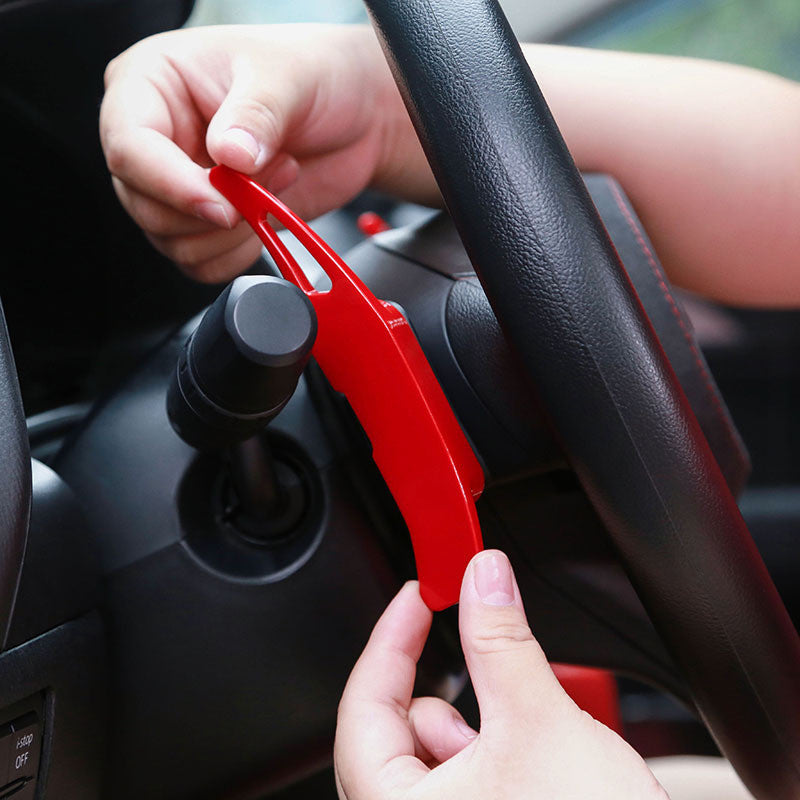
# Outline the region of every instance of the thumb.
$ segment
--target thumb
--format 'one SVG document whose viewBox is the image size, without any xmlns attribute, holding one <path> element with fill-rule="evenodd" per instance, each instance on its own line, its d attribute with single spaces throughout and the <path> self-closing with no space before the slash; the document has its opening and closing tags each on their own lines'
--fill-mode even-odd
<svg viewBox="0 0 800 800">
<path fill-rule="evenodd" d="M 532 633 L 527 621 L 519 590 L 508 558 L 501 551 L 489 550 L 475 555 L 464 574 L 460 599 L 459 619 L 462 647 L 480 710 L 482 734 L 496 724 L 507 734 L 519 729 L 520 722 L 533 719 L 540 721 L 554 709 L 563 709 L 563 702 L 570 702 L 554 675 L 541 648 Z"/>
<path fill-rule="evenodd" d="M 230 90 L 209 124 L 206 137 L 206 147 L 211 158 L 218 164 L 223 164 L 241 172 L 252 175 L 264 168 L 278 152 L 294 119 L 306 106 L 300 84 L 290 76 L 277 71 L 265 79 L 264 75 L 256 76 L 252 66 L 245 63 L 234 73 Z"/>
</svg>

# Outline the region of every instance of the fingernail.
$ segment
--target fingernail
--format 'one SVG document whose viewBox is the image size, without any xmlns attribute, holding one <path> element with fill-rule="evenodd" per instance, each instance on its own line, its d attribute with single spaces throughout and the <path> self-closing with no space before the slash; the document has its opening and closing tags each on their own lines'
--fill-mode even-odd
<svg viewBox="0 0 800 800">
<path fill-rule="evenodd" d="M 199 203 L 195 206 L 195 211 L 198 217 L 206 221 L 218 226 L 230 229 L 231 225 L 229 217 L 225 209 L 220 203 L 211 201 Z"/>
<path fill-rule="evenodd" d="M 500 552 L 494 551 L 485 554 L 475 560 L 474 565 L 474 581 L 476 590 L 481 600 L 484 604 L 495 606 L 508 606 L 514 602 L 514 586 L 512 570 L 508 559 Z"/>
<path fill-rule="evenodd" d="M 460 716 L 455 716 L 455 726 L 464 737 L 466 739 L 470 741 L 474 739 L 478 736 L 478 733 L 469 726 Z"/>
<path fill-rule="evenodd" d="M 252 160 L 254 164 L 257 162 L 261 149 L 253 135 L 243 129 L 234 127 L 227 130 L 224 135 L 224 139 L 229 143 L 245 151 Z"/>
</svg>

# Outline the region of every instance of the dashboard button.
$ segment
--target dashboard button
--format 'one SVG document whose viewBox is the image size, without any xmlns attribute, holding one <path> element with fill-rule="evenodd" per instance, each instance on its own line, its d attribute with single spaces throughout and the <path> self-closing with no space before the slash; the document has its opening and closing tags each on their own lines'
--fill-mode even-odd
<svg viewBox="0 0 800 800">
<path fill-rule="evenodd" d="M 38 765 L 41 746 L 41 731 L 37 716 L 32 713 L 16 720 L 12 723 L 13 731 L 10 741 L 10 752 L 8 760 L 8 781 L 14 781 L 20 778 L 35 778 L 38 771 Z"/>
</svg>

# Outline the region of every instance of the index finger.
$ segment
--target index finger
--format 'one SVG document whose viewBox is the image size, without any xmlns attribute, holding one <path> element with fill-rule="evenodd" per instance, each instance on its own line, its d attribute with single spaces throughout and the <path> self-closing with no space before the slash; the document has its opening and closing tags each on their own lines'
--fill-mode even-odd
<svg viewBox="0 0 800 800">
<path fill-rule="evenodd" d="M 410 582 L 403 587 L 379 620 L 362 655 L 353 670 L 340 703 L 335 746 L 336 773 L 348 800 L 377 800 L 388 795 L 389 791 L 414 784 L 428 773 L 429 769 L 415 755 L 415 743 L 408 719 L 408 710 L 411 702 L 417 664 L 430 629 L 432 614 L 420 598 L 418 583 Z"/>
<path fill-rule="evenodd" d="M 153 84 L 141 76 L 134 75 L 112 82 L 104 98 L 100 114 L 100 137 L 109 171 L 133 189 L 184 213 L 204 217 L 200 210 L 209 202 L 221 205 L 230 227 L 240 220 L 237 210 L 208 182 L 208 170 L 195 162 L 174 140 L 176 136 L 172 115 L 166 101 Z"/>
</svg>

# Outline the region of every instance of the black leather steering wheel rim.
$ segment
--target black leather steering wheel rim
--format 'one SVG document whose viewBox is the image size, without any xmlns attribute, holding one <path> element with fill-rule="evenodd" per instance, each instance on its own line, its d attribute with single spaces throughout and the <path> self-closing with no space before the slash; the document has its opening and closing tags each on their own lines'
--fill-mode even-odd
<svg viewBox="0 0 800 800">
<path fill-rule="evenodd" d="M 554 432 L 607 530 L 651 618 L 686 677 L 698 709 L 720 747 L 756 798 L 800 797 L 800 647 L 797 636 L 695 418 L 611 244 L 513 34 L 495 0 L 366 0 L 399 86 L 451 214 L 501 326 L 547 410 Z"/>
<path fill-rule="evenodd" d="M 3 309 L 0 304 L 0 462 L 3 466 L 3 479 L 0 485 L 0 652 L 6 647 L 27 541 L 31 501 L 31 476 L 30 453 L 20 390 Z"/>
</svg>

